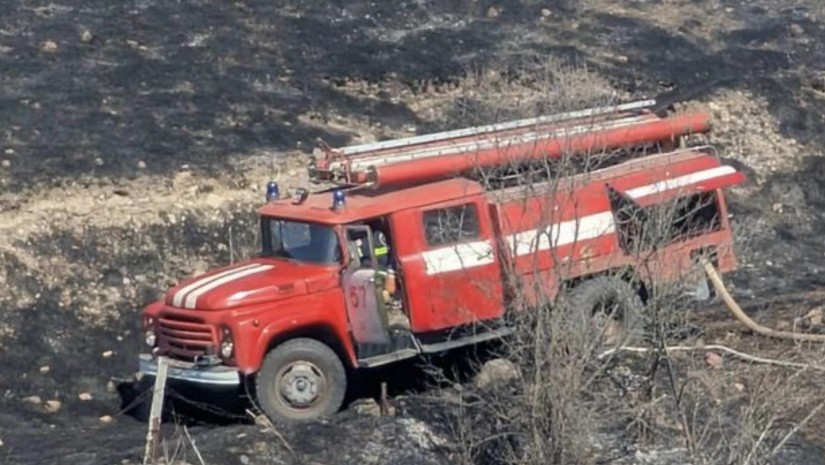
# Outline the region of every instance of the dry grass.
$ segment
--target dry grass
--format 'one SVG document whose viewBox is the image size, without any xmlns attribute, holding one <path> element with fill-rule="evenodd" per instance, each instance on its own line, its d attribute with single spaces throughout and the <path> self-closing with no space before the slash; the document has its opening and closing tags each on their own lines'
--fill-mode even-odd
<svg viewBox="0 0 825 465">
<path fill-rule="evenodd" d="M 707 361 L 694 354 L 671 354 L 667 346 L 694 344 L 691 305 L 680 282 L 695 279 L 693 271 L 673 283 L 644 282 L 623 272 L 613 277 L 618 293 L 643 287 L 647 302 L 638 321 L 644 332 L 628 331 L 616 344 L 639 343 L 648 350 L 642 355 L 629 355 L 619 351 L 602 357 L 608 334 L 605 326 L 580 312 L 576 283 L 564 282 L 570 271 L 559 264 L 553 273 L 560 278 L 555 288 L 520 288 L 520 292 L 539 294 L 538 305 L 526 304 L 530 299 L 515 296 L 513 314 L 517 333 L 503 345 L 500 356 L 519 367 L 521 377 L 493 387 L 449 397 L 457 411 L 452 429 L 460 442 L 456 459 L 463 464 L 595 464 L 600 453 L 600 437 L 617 435 L 641 448 L 677 448 L 685 459 L 700 465 L 730 464 L 752 465 L 769 463 L 796 434 L 819 415 L 822 405 L 799 388 L 807 373 L 777 367 L 757 370 L 737 362 L 729 362 L 732 369 L 721 369 L 712 355 Z M 474 73 L 475 90 L 459 97 L 445 117 L 458 121 L 486 123 L 497 120 L 612 103 L 614 98 L 604 81 L 581 67 L 529 61 L 516 73 L 502 72 Z M 674 203 L 660 207 L 632 253 L 643 262 L 657 259 L 654 251 L 673 239 L 673 223 L 702 209 L 706 205 Z M 550 195 L 560 192 L 559 180 L 583 166 L 564 155 L 560 162 L 531 168 L 549 170 L 541 188 Z M 524 198 L 535 194 L 534 180 L 521 180 Z M 552 223 L 554 212 L 541 212 L 547 225 Z M 513 99 L 513 94 L 531 97 Z M 698 229 L 679 234 L 703 232 Z M 705 222 L 695 227 L 711 227 Z"/>
</svg>

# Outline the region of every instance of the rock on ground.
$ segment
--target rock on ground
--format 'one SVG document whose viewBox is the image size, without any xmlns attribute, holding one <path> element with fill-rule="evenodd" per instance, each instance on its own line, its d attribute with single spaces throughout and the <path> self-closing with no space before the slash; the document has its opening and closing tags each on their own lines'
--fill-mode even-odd
<svg viewBox="0 0 825 465">
<path fill-rule="evenodd" d="M 518 367 L 513 363 L 504 359 L 499 358 L 485 362 L 476 376 L 474 382 L 475 386 L 480 389 L 484 389 L 493 386 L 511 381 L 520 378 L 520 373 Z"/>
</svg>

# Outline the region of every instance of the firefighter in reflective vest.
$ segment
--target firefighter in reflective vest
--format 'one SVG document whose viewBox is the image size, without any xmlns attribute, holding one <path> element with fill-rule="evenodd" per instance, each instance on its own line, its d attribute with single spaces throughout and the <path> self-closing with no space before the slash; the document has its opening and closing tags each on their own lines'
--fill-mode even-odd
<svg viewBox="0 0 825 465">
<path fill-rule="evenodd" d="M 379 269 L 383 268 L 387 268 L 389 259 L 389 248 L 385 234 L 380 230 L 376 230 L 373 236 L 374 246 L 373 254 L 376 259 Z"/>
<path fill-rule="evenodd" d="M 401 302 L 397 299 L 395 295 L 397 288 L 396 276 L 395 271 L 391 264 L 391 256 L 388 242 L 385 234 L 380 230 L 376 230 L 373 237 L 374 241 L 374 254 L 378 266 L 376 272 L 376 291 L 379 304 L 386 323 L 389 329 L 393 330 L 404 329 L 409 330 L 409 320 L 403 312 L 401 308 Z"/>
<path fill-rule="evenodd" d="M 394 271 L 389 265 L 389 246 L 385 234 L 380 230 L 375 230 L 373 237 L 374 246 L 373 253 L 377 263 L 376 278 L 376 289 L 381 290 L 379 301 L 383 304 L 389 303 L 395 291 L 395 276 Z"/>
</svg>

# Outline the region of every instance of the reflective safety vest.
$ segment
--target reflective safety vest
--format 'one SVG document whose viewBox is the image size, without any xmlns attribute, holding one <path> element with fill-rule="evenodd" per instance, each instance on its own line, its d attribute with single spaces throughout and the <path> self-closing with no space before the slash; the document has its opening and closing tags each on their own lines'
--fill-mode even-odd
<svg viewBox="0 0 825 465">
<path fill-rule="evenodd" d="M 386 257 L 390 250 L 390 248 L 387 244 L 387 237 L 380 231 L 376 231 L 374 239 L 375 239 L 375 249 L 373 252 L 375 253 L 375 257 L 379 259 Z"/>
<path fill-rule="evenodd" d="M 386 237 L 384 233 L 380 231 L 376 231 L 373 238 L 374 240 L 374 250 L 373 252 L 375 257 L 378 262 L 379 266 L 386 266 L 388 261 L 389 252 L 389 248 Z"/>
</svg>

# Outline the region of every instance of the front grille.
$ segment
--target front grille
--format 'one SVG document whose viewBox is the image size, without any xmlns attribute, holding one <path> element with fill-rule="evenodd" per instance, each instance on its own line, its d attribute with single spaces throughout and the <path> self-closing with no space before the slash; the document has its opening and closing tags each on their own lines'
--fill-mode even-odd
<svg viewBox="0 0 825 465">
<path fill-rule="evenodd" d="M 217 335 L 212 326 L 203 323 L 198 320 L 169 315 L 158 318 L 158 346 L 164 354 L 180 359 L 193 360 L 198 356 L 210 353 L 214 353 L 214 349 L 217 345 Z"/>
</svg>

